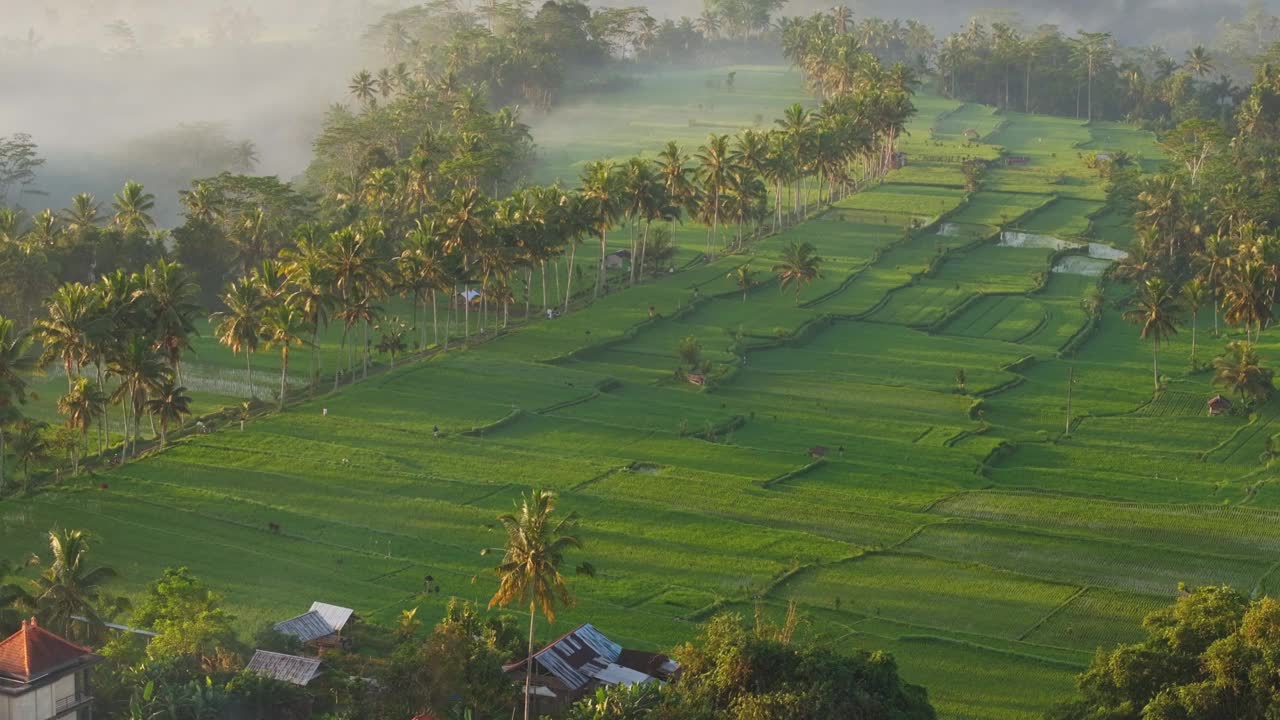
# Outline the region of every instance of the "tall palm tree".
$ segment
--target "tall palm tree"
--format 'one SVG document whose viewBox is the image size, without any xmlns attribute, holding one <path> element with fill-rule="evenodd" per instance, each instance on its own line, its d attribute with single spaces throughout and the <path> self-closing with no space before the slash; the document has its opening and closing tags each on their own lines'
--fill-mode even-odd
<svg viewBox="0 0 1280 720">
<path fill-rule="evenodd" d="M 94 636 L 104 626 L 104 619 L 99 610 L 106 599 L 103 586 L 117 575 L 110 567 L 89 567 L 90 538 L 84 530 L 56 529 L 49 532 L 50 561 L 32 583 L 31 601 L 43 626 L 62 636 L 83 642 Z M 86 618 L 87 623 L 77 622 L 74 617 Z"/>
<path fill-rule="evenodd" d="M 1216 337 L 1218 330 L 1219 300 L 1221 287 L 1228 273 L 1233 250 L 1229 238 L 1219 234 L 1205 238 L 1203 249 L 1197 253 L 1195 258 L 1199 268 L 1199 279 L 1207 286 L 1213 312 L 1214 332 Z"/>
<path fill-rule="evenodd" d="M 560 571 L 567 550 L 582 548 L 582 542 L 571 532 L 577 527 L 577 516 L 573 513 L 560 518 L 555 517 L 558 496 L 551 491 L 535 489 L 523 497 L 515 513 L 502 514 L 498 519 L 508 534 L 502 562 L 495 568 L 501 584 L 489 603 L 489 607 L 528 603 L 530 618 L 526 671 L 524 719 L 530 720 L 530 693 L 536 611 L 540 610 L 548 622 L 554 622 L 557 607 L 573 607 L 574 600 Z"/>
<path fill-rule="evenodd" d="M 311 330 L 311 342 L 312 352 L 310 377 L 313 390 L 318 382 L 320 367 L 318 334 L 322 328 L 327 327 L 337 302 L 332 274 L 327 255 L 323 247 L 302 239 L 286 255 L 285 275 L 288 281 L 286 303 L 301 312 Z"/>
<path fill-rule="evenodd" d="M 18 422 L 22 417 L 18 407 L 27 401 L 27 375 L 35 366 L 35 360 L 31 352 L 31 337 L 29 333 L 19 330 L 15 321 L 0 315 L 0 491 L 5 485 L 6 434 L 5 427 Z"/>
<path fill-rule="evenodd" d="M 81 377 L 76 380 L 67 394 L 61 397 L 58 402 L 58 411 L 63 417 L 67 428 L 77 432 L 80 438 L 80 444 L 73 453 L 73 473 L 78 474 L 80 456 L 88 448 L 88 432 L 94 421 L 103 414 L 107 398 L 92 379 Z"/>
<path fill-rule="evenodd" d="M 124 407 L 132 424 L 132 434 L 128 422 L 126 426 L 124 456 L 128 458 L 130 446 L 136 452 L 137 442 L 141 435 L 141 419 L 148 396 L 172 379 L 162 356 L 155 351 L 148 339 L 142 336 L 133 336 L 123 341 L 109 361 L 108 370 L 117 377 L 119 384 L 110 398 Z"/>
<path fill-rule="evenodd" d="M 181 381 L 181 359 L 184 352 L 191 349 L 191 337 L 197 334 L 195 319 L 200 307 L 195 300 L 199 290 L 192 277 L 180 263 L 162 259 L 146 267 L 143 274 L 143 288 L 137 293 L 150 320 L 149 333 L 154 338 L 156 348 L 164 355 L 176 380 Z"/>
<path fill-rule="evenodd" d="M 493 207 L 491 201 L 475 188 L 456 189 L 440 209 L 442 219 L 439 237 L 444 251 L 461 258 L 462 271 L 457 278 L 464 281 L 464 293 L 469 289 L 471 264 L 480 245 L 492 228 Z M 464 325 L 464 337 L 469 337 L 469 312 L 470 304 L 469 300 L 464 303 L 465 320 Z M 456 286 L 451 295 L 457 297 Z"/>
<path fill-rule="evenodd" d="M 236 354 L 244 352 L 246 360 L 247 382 L 247 394 L 251 400 L 255 395 L 252 368 L 252 353 L 257 351 L 261 335 L 263 304 L 262 292 L 257 284 L 245 280 L 232 282 L 222 299 L 228 310 L 212 314 L 210 321 L 215 324 L 215 333 L 220 343 Z"/>
<path fill-rule="evenodd" d="M 811 243 L 792 240 L 785 246 L 781 260 L 772 268 L 779 278 L 780 289 L 784 291 L 789 287 L 794 287 L 796 302 L 798 306 L 800 292 L 805 285 L 821 277 L 822 258 L 816 254 L 816 249 Z"/>
<path fill-rule="evenodd" d="M 803 216 L 803 180 L 806 168 L 805 157 L 811 140 L 812 118 L 810 111 L 797 102 L 785 109 L 783 117 L 776 121 L 789 146 L 795 160 L 794 164 L 795 200 L 792 208 L 799 218 Z"/>
<path fill-rule="evenodd" d="M 1251 342 L 1272 317 L 1274 301 L 1270 274 L 1265 264 L 1250 257 L 1231 265 L 1229 275 L 1225 281 L 1222 303 L 1223 318 L 1228 324 L 1245 328 L 1247 341 Z"/>
<path fill-rule="evenodd" d="M 155 207 L 155 195 L 146 192 L 143 185 L 132 180 L 127 182 L 119 193 L 115 195 L 112 206 L 115 212 L 113 218 L 113 223 L 126 232 L 144 232 L 155 224 L 153 219 L 149 213 Z"/>
<path fill-rule="evenodd" d="M 600 251 L 596 286 L 594 290 L 594 297 L 598 297 L 607 280 L 606 272 L 607 234 L 622 213 L 624 191 L 622 178 L 612 161 L 593 161 L 585 166 L 581 179 L 581 194 L 591 218 L 592 223 L 600 239 Z"/>
<path fill-rule="evenodd" d="M 50 298 L 46 307 L 46 315 L 35 322 L 36 337 L 43 347 L 39 365 L 47 367 L 55 361 L 61 361 L 69 390 L 75 382 L 79 368 L 89 361 L 92 326 L 103 321 L 97 313 L 98 297 L 94 290 L 81 283 L 68 283 L 59 287 Z"/>
<path fill-rule="evenodd" d="M 304 338 L 310 329 L 303 313 L 285 304 L 277 304 L 266 309 L 262 318 L 262 336 L 268 349 L 278 349 L 281 356 L 281 375 L 279 395 L 279 409 L 283 411 L 286 398 L 289 356 L 293 347 L 305 347 L 308 343 Z"/>
<path fill-rule="evenodd" d="M 360 70 L 352 79 L 349 85 L 349 90 L 356 99 L 368 108 L 374 107 L 376 104 L 377 92 L 376 81 L 373 75 L 367 70 Z"/>
<path fill-rule="evenodd" d="M 1182 299 L 1186 308 L 1192 313 L 1192 328 L 1191 359 L 1194 364 L 1196 356 L 1196 340 L 1198 320 L 1198 314 L 1206 299 L 1207 293 L 1203 281 L 1198 278 L 1194 278 L 1185 283 L 1182 289 Z"/>
<path fill-rule="evenodd" d="M 49 445 L 45 437 L 46 423 L 25 419 L 18 422 L 10 444 L 10 448 L 16 465 L 22 469 L 23 485 L 24 492 L 30 490 L 32 477 L 32 464 L 40 464 L 49 458 Z"/>
<path fill-rule="evenodd" d="M 1159 390 L 1158 357 L 1162 342 L 1176 333 L 1181 309 L 1179 300 L 1168 283 L 1161 278 L 1156 277 L 1147 280 L 1141 287 L 1134 301 L 1134 307 L 1124 313 L 1124 318 L 1128 321 L 1140 326 L 1140 339 L 1153 341 L 1153 386 Z"/>
<path fill-rule="evenodd" d="M 1094 79 L 1099 69 L 1103 68 L 1110 62 L 1112 50 L 1112 37 L 1110 33 L 1100 32 L 1089 32 L 1079 31 L 1079 37 L 1075 41 L 1074 49 L 1079 63 L 1083 66 L 1086 76 L 1088 100 L 1087 105 L 1087 118 L 1090 123 L 1093 118 L 1092 89 Z"/>
<path fill-rule="evenodd" d="M 1198 45 L 1186 52 L 1186 61 L 1183 66 L 1187 71 L 1198 78 L 1202 78 L 1214 71 L 1215 65 L 1209 52 L 1203 45 Z"/>
<path fill-rule="evenodd" d="M 69 233 L 76 233 L 97 226 L 101 220 L 101 204 L 97 202 L 91 193 L 80 193 L 73 196 L 71 205 L 62 212 L 61 217 Z"/>
<path fill-rule="evenodd" d="M 192 400 L 186 387 L 177 385 L 171 380 L 167 380 L 154 389 L 151 395 L 145 402 L 145 408 L 149 415 L 159 420 L 160 430 L 161 448 L 167 447 L 167 431 L 171 424 L 181 425 L 185 417 L 191 414 L 190 407 Z"/>
<path fill-rule="evenodd" d="M 722 206 L 722 196 L 725 192 L 731 175 L 736 167 L 729 145 L 729 136 L 722 134 L 712 134 L 694 157 L 697 164 L 695 172 L 704 194 L 708 196 L 710 206 L 704 209 L 704 216 L 709 219 L 708 254 L 713 250 L 712 241 L 718 237 Z"/>
</svg>

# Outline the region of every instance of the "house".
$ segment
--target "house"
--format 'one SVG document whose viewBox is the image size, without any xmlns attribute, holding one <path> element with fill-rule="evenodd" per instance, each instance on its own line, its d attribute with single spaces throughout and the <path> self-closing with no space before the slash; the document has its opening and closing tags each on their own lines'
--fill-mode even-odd
<svg viewBox="0 0 1280 720">
<path fill-rule="evenodd" d="M 700 386 L 704 386 L 706 383 L 706 376 L 701 373 L 691 372 L 687 374 L 687 380 L 692 384 Z"/>
<path fill-rule="evenodd" d="M 1232 409 L 1232 402 L 1227 398 L 1220 394 L 1216 395 L 1207 402 L 1207 408 L 1210 415 L 1216 416 L 1224 414 L 1228 412 Z"/>
<path fill-rule="evenodd" d="M 665 655 L 623 648 L 605 636 L 590 624 L 584 624 L 557 639 L 532 656 L 533 668 L 530 688 L 535 714 L 553 713 L 602 686 L 642 684 L 670 680 L 678 671 L 680 666 Z M 526 659 L 503 667 L 514 683 L 524 684 L 526 672 Z"/>
<path fill-rule="evenodd" d="M 339 606 L 314 601 L 309 611 L 303 614 L 275 624 L 274 629 L 278 632 L 295 637 L 302 643 L 322 647 L 338 647 L 343 644 L 342 631 L 354 615 L 353 610 Z"/>
<path fill-rule="evenodd" d="M 817 460 L 825 457 L 828 452 L 828 448 L 824 446 L 818 445 L 810 448 L 807 453 L 811 459 Z"/>
<path fill-rule="evenodd" d="M 317 658 L 307 658 L 261 650 L 257 650 L 245 669 L 260 676 L 305 687 L 320 674 L 321 661 Z"/>
<path fill-rule="evenodd" d="M 1012 155 L 1006 158 L 1006 164 L 1009 166 L 1027 166 L 1031 161 L 1030 156 Z"/>
<path fill-rule="evenodd" d="M 62 719 L 91 720 L 93 699 L 91 676 L 92 667 L 103 659 L 86 648 L 71 642 L 39 626 L 34 618 L 23 623 L 19 631 L 0 642 L 0 720 L 37 720 Z"/>
<path fill-rule="evenodd" d="M 605 260 L 606 269 L 624 269 L 630 263 L 632 256 L 631 251 L 624 249 L 606 255 Z"/>
</svg>

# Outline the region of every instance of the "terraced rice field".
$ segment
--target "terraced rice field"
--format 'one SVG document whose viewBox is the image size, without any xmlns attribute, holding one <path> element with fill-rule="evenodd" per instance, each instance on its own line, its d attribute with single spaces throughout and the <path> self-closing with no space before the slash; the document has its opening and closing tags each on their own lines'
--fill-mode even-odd
<svg viewBox="0 0 1280 720">
<path fill-rule="evenodd" d="M 1157 157 L 1149 137 L 1126 128 L 1012 114 L 922 96 L 909 153 L 1027 155 L 1030 165 L 997 171 L 969 198 L 956 182 L 959 159 L 908 167 L 807 224 L 598 302 L 557 320 L 532 323 L 482 344 L 419 361 L 264 419 L 183 440 L 165 453 L 3 508 L 0 536 L 8 549 L 33 551 L 54 522 L 93 530 L 100 560 L 121 572 L 121 589 L 136 592 L 168 565 L 186 564 L 225 592 L 246 633 L 318 599 L 349 605 L 374 622 L 390 622 L 406 607 L 432 618 L 450 597 L 484 601 L 496 586 L 481 550 L 502 541 L 493 519 L 530 485 L 553 487 L 584 520 L 585 553 L 600 576 L 570 580 L 579 601 L 545 636 L 587 620 L 631 647 L 662 648 L 687 638 L 716 609 L 781 611 L 793 599 L 812 621 L 805 630 L 851 647 L 890 650 L 909 681 L 925 684 L 943 718 L 1034 718 L 1066 693 L 1097 647 L 1135 638 L 1141 615 L 1173 598 L 1179 583 L 1230 583 L 1249 593 L 1273 588 L 1280 493 L 1259 455 L 1280 426 L 1272 409 L 1251 417 L 1207 417 L 1208 376 L 1185 374 L 1191 338 L 1182 332 L 1161 349 L 1168 390 L 1153 398 L 1150 353 L 1119 315 L 1130 289 L 1081 274 L 1050 272 L 1052 248 L 1001 245 L 998 226 L 1014 224 L 1055 241 L 1081 236 L 1124 247 L 1128 224 L 1100 210 L 1101 187 L 1076 154 L 1096 145 Z M 594 110 L 616 121 L 578 148 L 535 128 L 552 159 L 548 174 L 565 177 L 586 157 L 652 148 L 660 140 L 704 135 L 708 128 L 686 124 L 742 116 L 747 98 L 775 109 L 803 95 L 795 76 L 777 68 L 740 73 L 735 95 L 709 92 L 701 110 L 683 100 L 643 117 L 657 85 L 641 85 Z M 808 240 L 826 260 L 822 278 L 794 296 L 767 277 L 786 241 Z M 708 388 L 676 381 L 676 343 L 697 336 L 713 367 Z M 744 297 L 724 276 L 747 263 L 763 280 Z M 1090 322 L 1083 301 L 1099 291 L 1106 310 Z M 1221 343 L 1199 319 L 1202 348 Z M 434 576 L 442 593 L 422 595 L 424 575 Z M 706 74 L 679 80 L 692 90 L 705 89 Z M 968 128 L 988 137 L 988 145 L 962 139 Z M 693 227 L 682 242 L 696 246 L 705 230 Z"/>
</svg>

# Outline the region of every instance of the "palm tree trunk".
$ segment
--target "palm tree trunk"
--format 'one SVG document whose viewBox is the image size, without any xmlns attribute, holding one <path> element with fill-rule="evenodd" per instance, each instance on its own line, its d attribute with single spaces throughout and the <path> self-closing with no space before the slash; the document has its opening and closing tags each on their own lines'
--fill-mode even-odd
<svg viewBox="0 0 1280 720">
<path fill-rule="evenodd" d="M 433 324 L 432 328 L 434 344 L 438 346 L 439 344 L 437 305 L 437 296 L 435 288 L 431 289 L 432 318 Z"/>
<path fill-rule="evenodd" d="M 469 295 L 469 285 L 464 282 L 464 291 L 462 296 L 462 300 L 464 309 L 464 342 L 469 340 L 470 325 L 469 324 L 469 311 L 471 302 Z"/>
<path fill-rule="evenodd" d="M 1026 67 L 1024 99 L 1024 112 L 1030 113 L 1030 86 L 1031 70 L 1032 64 L 1029 57 Z"/>
<path fill-rule="evenodd" d="M 310 381 L 312 395 L 314 395 L 319 377 L 319 366 L 318 325 L 313 330 L 312 334 L 311 383 Z"/>
<path fill-rule="evenodd" d="M 570 247 L 570 255 L 567 262 L 566 275 L 565 296 L 564 311 L 567 312 L 569 308 L 571 295 L 571 291 L 577 244 L 571 242 Z"/>
<path fill-rule="evenodd" d="M 3 492 L 5 485 L 5 438 L 3 429 L 0 427 L 0 492 Z"/>
<path fill-rule="evenodd" d="M 160 425 L 160 433 L 161 447 L 162 449 L 167 447 L 167 419 L 163 418 L 162 417 Z"/>
<path fill-rule="evenodd" d="M 369 363 L 369 339 L 370 321 L 366 320 L 363 325 L 362 332 L 363 330 L 363 362 L 362 379 L 367 379 L 367 374 Z"/>
<path fill-rule="evenodd" d="M 1193 312 L 1192 344 L 1191 351 L 1191 358 L 1194 363 L 1196 355 L 1196 339 L 1198 319 L 1198 309 Z"/>
<path fill-rule="evenodd" d="M 548 306 L 547 282 L 546 275 L 546 260 L 540 260 L 540 275 L 542 294 L 542 302 L 544 314 Z"/>
<path fill-rule="evenodd" d="M 645 226 L 641 240 L 637 275 L 639 281 L 643 284 L 644 267 L 647 251 L 647 243 L 651 228 L 652 220 L 646 220 Z M 635 260 L 633 257 L 633 265 Z"/>
<path fill-rule="evenodd" d="M 451 293 L 446 314 L 446 330 L 444 338 L 444 349 L 448 350 L 450 340 L 452 323 L 454 312 L 454 304 L 457 292 L 455 283 L 451 289 Z"/>
<path fill-rule="evenodd" d="M 246 359 L 247 378 L 248 386 L 248 396 L 251 401 L 254 397 L 254 392 L 251 359 L 251 355 L 247 346 L 245 351 Z"/>
<path fill-rule="evenodd" d="M 280 393 L 279 394 L 279 410 L 284 411 L 286 392 L 286 383 L 288 364 L 288 350 L 286 345 L 282 350 Z"/>
<path fill-rule="evenodd" d="M 1159 346 L 1159 342 L 1157 341 L 1154 347 L 1153 356 L 1153 386 L 1157 391 L 1159 388 L 1158 364 Z"/>
<path fill-rule="evenodd" d="M 526 673 L 524 697 L 524 720 L 530 720 L 530 696 L 532 667 L 534 660 L 533 656 L 535 611 L 535 605 L 531 601 L 530 612 L 530 619 L 528 645 L 528 652 L 526 660 Z"/>
<path fill-rule="evenodd" d="M 593 299 L 598 299 L 601 289 L 606 283 L 606 275 L 605 262 L 607 238 L 607 231 L 602 229 L 600 236 L 600 255 L 598 273 L 598 280 L 593 295 Z"/>
<path fill-rule="evenodd" d="M 526 322 L 529 316 L 531 307 L 532 291 L 533 267 L 534 266 L 530 265 L 526 268 L 525 289 L 525 314 Z"/>
</svg>

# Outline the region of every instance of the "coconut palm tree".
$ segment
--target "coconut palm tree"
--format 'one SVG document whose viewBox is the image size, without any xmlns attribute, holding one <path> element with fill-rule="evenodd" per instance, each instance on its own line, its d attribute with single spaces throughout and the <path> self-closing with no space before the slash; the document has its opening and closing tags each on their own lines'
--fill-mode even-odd
<svg viewBox="0 0 1280 720">
<path fill-rule="evenodd" d="M 491 201 L 476 188 L 459 188 L 454 190 L 450 197 L 440 209 L 441 225 L 439 229 L 439 236 L 444 252 L 461 258 L 462 272 L 456 278 L 464 281 L 464 293 L 468 290 L 472 263 L 477 249 L 492 228 L 493 205 Z M 464 306 L 465 317 L 464 337 L 469 338 L 469 315 L 470 301 L 465 301 Z M 453 298 L 457 296 L 456 286 L 451 292 Z"/>
<path fill-rule="evenodd" d="M 114 196 L 113 205 L 114 212 L 113 223 L 126 232 L 144 232 L 155 224 L 153 219 L 149 213 L 155 207 L 155 195 L 146 192 L 143 185 L 134 181 L 127 181 L 120 193 Z"/>
<path fill-rule="evenodd" d="M 30 600 L 42 625 L 60 635 L 81 642 L 88 640 L 103 627 L 104 619 L 99 609 L 107 599 L 104 593 L 105 584 L 117 576 L 109 567 L 89 567 L 90 538 L 84 530 L 56 529 L 49 532 L 50 561 L 32 583 Z M 86 619 L 87 623 L 77 622 L 76 617 Z"/>
<path fill-rule="evenodd" d="M 1213 311 L 1214 329 L 1215 337 L 1218 333 L 1218 323 L 1220 290 L 1224 280 L 1228 275 L 1233 249 L 1228 238 L 1218 233 L 1205 239 L 1203 249 L 1196 253 L 1195 259 L 1200 268 L 1198 277 L 1207 287 Z"/>
<path fill-rule="evenodd" d="M 1209 52 L 1203 45 L 1198 45 L 1186 52 L 1186 60 L 1183 66 L 1187 71 L 1198 78 L 1202 78 L 1214 71 L 1215 65 Z"/>
<path fill-rule="evenodd" d="M 191 338 L 197 334 L 195 319 L 200 307 L 195 300 L 199 290 L 192 277 L 180 263 L 162 259 L 146 267 L 143 274 L 143 287 L 137 294 L 149 319 L 149 333 L 154 339 L 156 347 L 164 356 L 175 379 L 180 382 L 181 359 L 184 352 L 191 349 Z"/>
<path fill-rule="evenodd" d="M 502 514 L 498 519 L 508 534 L 503 559 L 495 570 L 501 584 L 489 603 L 489 607 L 528 603 L 530 618 L 526 674 L 524 719 L 530 719 L 530 691 L 536 611 L 540 610 L 548 622 L 554 622 L 557 607 L 573 607 L 574 599 L 566 585 L 561 569 L 566 551 L 582 548 L 582 542 L 572 533 L 577 525 L 577 516 L 573 513 L 556 518 L 557 496 L 551 491 L 535 489 L 523 497 L 515 513 Z"/>
<path fill-rule="evenodd" d="M 147 338 L 137 335 L 123 341 L 109 360 L 108 369 L 118 379 L 119 384 L 111 396 L 111 400 L 123 406 L 132 422 L 132 434 L 128 422 L 126 424 L 124 455 L 127 459 L 131 446 L 136 452 L 136 444 L 141 435 L 141 420 L 147 398 L 172 378 L 162 356 L 157 353 Z"/>
<path fill-rule="evenodd" d="M 279 409 L 283 411 L 286 400 L 289 356 L 293 347 L 305 347 L 308 343 L 304 338 L 310 331 L 305 315 L 300 311 L 286 304 L 278 304 L 266 308 L 262 318 L 262 336 L 267 349 L 278 349 L 281 356 L 281 376 L 279 394 Z"/>
<path fill-rule="evenodd" d="M 39 464 L 49 458 L 49 446 L 44 433 L 48 424 L 28 419 L 24 419 L 16 424 L 16 429 L 11 439 L 10 448 L 15 463 L 22 471 L 24 493 L 30 489 L 32 477 L 31 464 Z"/>
<path fill-rule="evenodd" d="M 1128 321 L 1140 326 L 1140 339 L 1153 341 L 1153 386 L 1159 390 L 1158 360 L 1161 343 L 1176 333 L 1179 322 L 1179 315 L 1182 310 L 1178 299 L 1167 282 L 1161 278 L 1156 277 L 1147 280 L 1141 287 L 1134 301 L 1134 307 L 1124 313 L 1124 318 Z"/>
<path fill-rule="evenodd" d="M 73 196 L 71 205 L 61 213 L 62 220 L 66 226 L 67 231 L 71 233 L 78 233 L 97 226 L 101 220 L 101 204 L 97 202 L 91 193 L 80 193 Z"/>
<path fill-rule="evenodd" d="M 96 291 L 81 283 L 67 283 L 57 289 L 47 303 L 45 316 L 35 321 L 35 335 L 43 347 L 40 359 L 40 367 L 47 367 L 56 361 L 61 361 L 69 390 L 75 382 L 79 368 L 90 360 L 90 339 L 93 333 L 93 325 L 102 323 L 103 318 L 97 311 L 99 300 Z"/>
<path fill-rule="evenodd" d="M 1198 314 L 1207 297 L 1207 291 L 1203 282 L 1198 278 L 1194 278 L 1185 283 L 1182 289 L 1182 299 L 1185 306 L 1192 314 L 1192 328 L 1191 359 L 1194 364 L 1196 356 L 1196 340 L 1198 320 Z"/>
<path fill-rule="evenodd" d="M 713 251 L 712 241 L 718 237 L 722 206 L 722 197 L 726 190 L 731 175 L 736 168 L 729 144 L 729 136 L 724 134 L 712 134 L 694 157 L 696 164 L 695 173 L 709 206 L 703 208 L 703 217 L 709 220 L 708 255 Z"/>
<path fill-rule="evenodd" d="M 786 141 L 795 160 L 793 167 L 795 187 L 793 210 L 799 218 L 803 216 L 803 180 L 806 168 L 805 157 L 811 141 L 812 119 L 810 111 L 797 102 L 785 109 L 783 117 L 776 121 Z"/>
<path fill-rule="evenodd" d="M 285 303 L 301 312 L 311 330 L 311 342 L 312 352 L 310 377 L 313 390 L 318 382 L 320 367 L 318 333 L 327 326 L 337 301 L 334 291 L 334 282 L 327 255 L 323 247 L 302 239 L 286 255 L 285 273 L 288 283 Z"/>
<path fill-rule="evenodd" d="M 1253 258 L 1246 258 L 1229 266 L 1229 274 L 1225 280 L 1222 301 L 1222 317 L 1229 325 L 1245 327 L 1247 341 L 1251 342 L 1272 317 L 1274 303 L 1269 271 L 1265 264 Z"/>
<path fill-rule="evenodd" d="M 244 280 L 231 282 L 222 299 L 228 310 L 212 314 L 210 320 L 215 326 L 215 333 L 220 343 L 236 354 L 243 352 L 246 358 L 247 390 L 248 397 L 252 399 L 255 394 L 252 369 L 252 353 L 256 352 L 261 338 L 263 302 L 261 289 L 257 284 Z"/>
<path fill-rule="evenodd" d="M 672 206 L 677 208 L 689 206 L 691 197 L 695 196 L 695 189 L 690 180 L 690 169 L 688 165 L 689 160 L 675 141 L 671 141 L 659 152 L 655 161 L 664 186 L 668 203 Z"/>
<path fill-rule="evenodd" d="M 1274 392 L 1273 371 L 1263 367 L 1257 353 L 1249 343 L 1233 342 L 1227 345 L 1225 353 L 1214 360 L 1215 376 L 1212 383 L 1238 395 L 1242 400 L 1266 401 Z"/>
<path fill-rule="evenodd" d="M 1088 32 L 1080 31 L 1078 38 L 1074 40 L 1073 51 L 1079 64 L 1085 72 L 1087 87 L 1087 118 L 1090 123 L 1093 119 L 1092 88 L 1094 79 L 1098 71 L 1109 64 L 1113 49 L 1112 37 L 1110 33 L 1100 32 Z"/>
<path fill-rule="evenodd" d="M 187 388 L 177 385 L 171 380 L 166 380 L 152 391 L 151 397 L 145 401 L 145 408 L 149 415 L 159 420 L 160 430 L 161 448 L 167 447 L 167 434 L 170 424 L 181 426 L 183 419 L 191 414 L 190 404 L 192 400 L 188 393 Z"/>
<path fill-rule="evenodd" d="M 67 428 L 78 432 L 82 443 L 73 454 L 73 473 L 78 475 L 79 459 L 82 453 L 87 451 L 88 443 L 88 431 L 97 418 L 101 417 L 105 409 L 106 397 L 91 378 L 82 377 L 77 379 L 67 393 L 58 400 L 58 411 L 63 417 Z"/>
<path fill-rule="evenodd" d="M 814 280 L 821 278 L 821 267 L 823 259 L 816 254 L 816 249 L 811 243 L 792 240 L 785 246 L 781 260 L 772 268 L 779 278 L 780 289 L 784 291 L 789 287 L 794 287 L 797 306 L 799 303 L 799 296 L 803 287 Z"/>
<path fill-rule="evenodd" d="M 748 292 L 755 284 L 754 276 L 755 274 L 748 263 L 740 266 L 731 271 L 727 276 L 742 292 L 742 297 L 744 303 L 746 301 Z"/>
<path fill-rule="evenodd" d="M 22 417 L 17 406 L 26 402 L 27 396 L 26 376 L 35 366 L 35 360 L 31 352 L 31 336 L 26 331 L 20 331 L 14 321 L 0 315 L 0 491 L 5 487 L 6 436 L 4 428 L 20 421 Z"/>
<path fill-rule="evenodd" d="M 607 234 L 623 212 L 624 193 L 623 180 L 613 161 L 595 161 L 585 165 L 581 178 L 582 187 L 580 193 L 595 230 L 600 238 L 600 252 L 598 266 L 597 281 L 593 296 L 597 298 L 607 282 L 605 260 L 607 253 Z"/>
<path fill-rule="evenodd" d="M 373 108 L 376 104 L 377 93 L 376 80 L 368 70 L 361 70 L 351 80 L 348 88 L 352 95 L 367 108 Z"/>
</svg>

